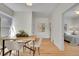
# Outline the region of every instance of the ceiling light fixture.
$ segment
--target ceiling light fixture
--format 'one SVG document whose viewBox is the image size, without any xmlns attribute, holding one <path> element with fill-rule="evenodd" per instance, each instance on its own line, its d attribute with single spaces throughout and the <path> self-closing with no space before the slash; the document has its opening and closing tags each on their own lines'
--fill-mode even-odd
<svg viewBox="0 0 79 59">
<path fill-rule="evenodd" d="M 27 6 L 32 6 L 32 3 L 27 3 L 26 2 Z"/>
<path fill-rule="evenodd" d="M 32 0 L 26 0 L 26 5 L 28 6 L 32 6 Z"/>
</svg>

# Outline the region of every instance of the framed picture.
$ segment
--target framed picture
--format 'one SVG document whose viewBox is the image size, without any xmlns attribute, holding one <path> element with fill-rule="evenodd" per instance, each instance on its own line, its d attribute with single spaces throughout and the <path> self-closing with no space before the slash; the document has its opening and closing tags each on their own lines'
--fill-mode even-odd
<svg viewBox="0 0 79 59">
<path fill-rule="evenodd" d="M 38 31 L 41 32 L 45 32 L 45 23 L 40 23 L 38 26 Z"/>
</svg>

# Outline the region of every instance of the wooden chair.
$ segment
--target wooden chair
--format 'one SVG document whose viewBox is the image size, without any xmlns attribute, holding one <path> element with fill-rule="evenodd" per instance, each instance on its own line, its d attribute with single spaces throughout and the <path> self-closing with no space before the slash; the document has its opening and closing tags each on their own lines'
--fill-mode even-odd
<svg viewBox="0 0 79 59">
<path fill-rule="evenodd" d="M 36 40 L 34 46 L 35 51 L 38 50 L 38 54 L 40 55 L 40 48 L 42 40 L 42 38 L 36 38 Z M 29 42 L 28 46 L 32 48 L 33 48 L 33 42 L 31 42 L 33 41 Z M 30 52 L 31 54 L 31 51 Z"/>
</svg>

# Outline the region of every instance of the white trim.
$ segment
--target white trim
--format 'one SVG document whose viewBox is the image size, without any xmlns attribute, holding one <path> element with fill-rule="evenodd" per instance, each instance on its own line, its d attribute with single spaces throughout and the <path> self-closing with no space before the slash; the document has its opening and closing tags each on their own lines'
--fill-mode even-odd
<svg viewBox="0 0 79 59">
<path fill-rule="evenodd" d="M 14 18 L 13 17 L 1 11 L 0 10 L 0 14 L 1 14 L 10 18 Z"/>
</svg>

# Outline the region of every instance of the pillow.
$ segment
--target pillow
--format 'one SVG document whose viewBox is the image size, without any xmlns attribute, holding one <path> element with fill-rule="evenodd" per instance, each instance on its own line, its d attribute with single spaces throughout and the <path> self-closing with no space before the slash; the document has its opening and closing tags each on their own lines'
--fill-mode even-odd
<svg viewBox="0 0 79 59">
<path fill-rule="evenodd" d="M 69 32 L 64 32 L 66 33 L 64 34 L 71 35 L 71 33 Z"/>
<path fill-rule="evenodd" d="M 79 35 L 79 31 L 75 31 L 75 34 L 78 35 Z"/>
</svg>

